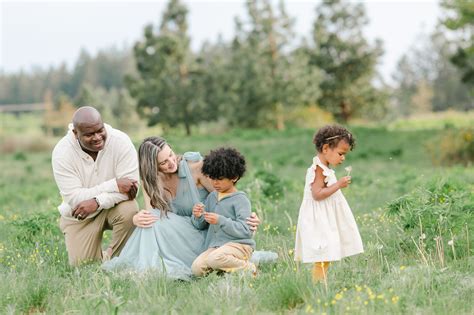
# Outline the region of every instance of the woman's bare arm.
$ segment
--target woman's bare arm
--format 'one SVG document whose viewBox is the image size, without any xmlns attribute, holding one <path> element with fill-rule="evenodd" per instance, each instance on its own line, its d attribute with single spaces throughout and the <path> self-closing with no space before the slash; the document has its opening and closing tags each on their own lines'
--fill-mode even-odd
<svg viewBox="0 0 474 315">
<path fill-rule="evenodd" d="M 200 161 L 192 163 L 190 163 L 190 167 L 192 172 L 192 174 L 197 186 L 201 186 L 205 188 L 208 192 L 210 192 L 214 191 L 214 187 L 213 187 L 210 179 L 205 175 L 202 172 L 203 161 L 201 159 Z"/>
</svg>

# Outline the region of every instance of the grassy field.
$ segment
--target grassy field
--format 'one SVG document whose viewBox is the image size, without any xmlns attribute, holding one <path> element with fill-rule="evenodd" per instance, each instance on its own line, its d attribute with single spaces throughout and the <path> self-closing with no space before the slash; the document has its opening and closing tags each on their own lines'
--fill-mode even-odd
<svg viewBox="0 0 474 315">
<path fill-rule="evenodd" d="M 348 155 L 345 165 L 337 169 L 338 177 L 344 174 L 344 166 L 352 165 L 353 184 L 344 191 L 356 217 L 365 247 L 365 253 L 333 264 L 330 269 L 329 286 L 312 284 L 308 266 L 295 264 L 293 260 L 294 236 L 306 168 L 310 165 L 314 152 L 311 141 L 314 130 L 294 129 L 283 132 L 271 131 L 236 130 L 222 135 L 198 135 L 188 138 L 175 134 L 166 135 L 176 152 L 197 151 L 204 153 L 219 145 L 233 145 L 244 153 L 249 163 L 248 172 L 238 186 L 250 195 L 255 210 L 263 221 L 256 236 L 257 248 L 276 251 L 280 257 L 277 263 L 260 266 L 260 274 L 255 278 L 237 274 L 209 277 L 189 282 L 170 281 L 156 274 L 134 275 L 113 275 L 102 272 L 98 263 L 74 269 L 68 266 L 63 237 L 59 231 L 57 206 L 60 198 L 52 176 L 49 152 L 30 153 L 19 151 L 1 155 L 0 206 L 0 313 L 191 313 L 196 314 L 219 313 L 231 314 L 238 313 L 395 314 L 474 314 L 473 236 L 474 232 L 474 169 L 470 167 L 433 167 L 423 144 L 438 137 L 442 130 L 388 130 L 384 128 L 353 127 L 358 141 L 355 150 Z"/>
</svg>

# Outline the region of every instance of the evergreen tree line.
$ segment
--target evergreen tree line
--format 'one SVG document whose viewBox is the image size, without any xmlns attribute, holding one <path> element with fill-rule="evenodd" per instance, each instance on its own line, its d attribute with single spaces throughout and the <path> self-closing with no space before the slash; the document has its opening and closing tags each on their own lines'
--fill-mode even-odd
<svg viewBox="0 0 474 315">
<path fill-rule="evenodd" d="M 67 96 L 72 99 L 76 100 L 87 86 L 94 87 L 99 87 L 105 90 L 118 89 L 124 88 L 123 77 L 128 73 L 134 73 L 134 60 L 128 48 L 124 50 L 112 48 L 99 52 L 95 57 L 82 50 L 73 68 L 69 70 L 65 63 L 56 68 L 52 67 L 46 70 L 40 68 L 34 69 L 30 72 L 21 72 L 14 74 L 0 74 L 0 104 L 18 104 L 42 102 L 44 99 L 46 91 L 50 90 L 54 95 L 56 99 Z"/>
<path fill-rule="evenodd" d="M 160 123 L 166 126 L 184 126 L 189 135 L 194 124 L 223 119 L 230 125 L 248 127 L 273 127 L 282 128 L 295 110 L 318 106 L 343 122 L 353 118 L 376 119 L 451 108 L 462 110 L 472 109 L 472 82 L 465 66 L 457 67 L 453 56 L 465 49 L 466 63 L 472 62 L 469 45 L 464 35 L 448 41 L 441 26 L 401 59 L 394 77 L 395 87 L 388 87 L 376 72 L 376 65 L 383 53 L 381 40 L 370 44 L 362 33 L 368 21 L 363 4 L 339 0 L 325 1 L 316 7 L 316 15 L 311 34 L 301 42 L 296 42 L 293 29 L 294 19 L 288 15 L 283 2 L 276 6 L 269 0 L 253 0 L 246 3 L 246 17 L 235 19 L 235 36 L 229 43 L 219 38 L 213 43 L 205 42 L 197 53 L 191 50 L 188 29 L 188 8 L 179 0 L 170 0 L 159 24 L 146 26 L 142 38 L 137 41 L 132 50 L 109 50 L 92 57 L 83 51 L 71 72 L 64 66 L 54 69 L 9 75 L 0 75 L 0 104 L 39 102 L 47 90 L 51 90 L 56 98 L 68 98 L 77 106 L 89 104 L 97 106 L 109 116 L 124 121 L 136 111 L 152 125 Z M 463 17 L 462 12 L 473 13 L 460 5 L 466 3 L 461 0 L 444 1 L 445 8 L 459 13 L 444 21 L 453 30 L 463 30 L 471 25 L 451 22 Z"/>
</svg>

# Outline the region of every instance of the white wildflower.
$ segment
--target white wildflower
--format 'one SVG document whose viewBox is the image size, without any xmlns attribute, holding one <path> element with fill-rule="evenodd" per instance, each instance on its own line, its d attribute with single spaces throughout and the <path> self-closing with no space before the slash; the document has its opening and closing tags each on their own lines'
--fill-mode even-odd
<svg viewBox="0 0 474 315">
<path fill-rule="evenodd" d="M 448 240 L 448 245 L 451 246 L 453 246 L 454 242 L 454 241 L 452 238 L 449 242 Z"/>
<path fill-rule="evenodd" d="M 345 169 L 346 173 L 347 171 L 347 176 L 350 176 L 352 170 L 352 166 L 349 166 L 345 167 Z"/>
</svg>

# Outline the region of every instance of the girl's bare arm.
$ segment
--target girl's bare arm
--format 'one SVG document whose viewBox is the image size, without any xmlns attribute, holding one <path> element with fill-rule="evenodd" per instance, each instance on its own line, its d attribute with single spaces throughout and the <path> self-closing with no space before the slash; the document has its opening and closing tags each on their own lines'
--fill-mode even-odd
<svg viewBox="0 0 474 315">
<path fill-rule="evenodd" d="M 325 175 L 324 177 L 322 167 L 316 166 L 315 173 L 315 179 L 311 185 L 312 193 L 314 199 L 319 201 L 324 199 L 330 196 L 338 190 L 342 188 L 347 187 L 350 182 L 350 176 L 346 176 L 342 178 L 334 184 L 327 186 L 324 181 Z"/>
</svg>

